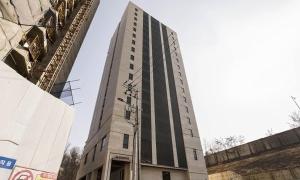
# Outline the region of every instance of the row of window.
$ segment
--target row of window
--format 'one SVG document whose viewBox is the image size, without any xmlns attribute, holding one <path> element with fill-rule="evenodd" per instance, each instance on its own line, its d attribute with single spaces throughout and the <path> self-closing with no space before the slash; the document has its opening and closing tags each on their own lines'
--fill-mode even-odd
<svg viewBox="0 0 300 180">
<path fill-rule="evenodd" d="M 187 103 L 187 98 L 185 96 L 185 90 L 183 86 L 182 73 L 180 72 L 181 70 L 180 63 L 179 65 L 179 60 L 177 52 L 175 52 L 177 50 L 175 46 L 175 39 L 173 35 L 173 31 L 171 34 L 172 34 L 173 43 L 170 45 L 174 44 L 174 48 L 173 53 L 174 51 L 175 56 L 177 63 L 178 74 L 180 78 L 179 79 L 181 85 L 182 95 L 183 93 L 182 97 L 184 101 L 185 105 L 185 110 L 188 115 L 189 113 L 189 109 L 186 103 Z M 197 150 L 195 149 L 193 149 L 193 154 L 194 160 L 198 160 Z M 188 129 L 189 135 L 192 137 L 194 137 L 194 134 L 192 129 Z M 191 126 L 191 121 L 190 117 L 187 116 L 186 119 L 187 117 L 187 121 Z"/>
<path fill-rule="evenodd" d="M 100 147 L 100 151 L 102 151 L 105 145 L 106 147 L 107 143 L 107 137 L 105 134 L 101 140 Z M 96 150 L 98 145 L 99 144 L 96 144 L 93 149 L 92 157 L 92 161 L 96 160 L 95 159 Z M 88 160 L 89 154 L 91 152 L 88 152 L 85 156 L 84 160 L 84 164 L 86 164 Z"/>
<path fill-rule="evenodd" d="M 132 42 L 131 53 L 134 53 L 129 56 L 131 61 L 129 65 L 130 72 L 129 73 L 128 78 L 129 80 L 133 80 L 133 75 L 132 70 L 134 70 L 134 65 L 132 61 L 136 60 L 135 59 L 135 55 L 134 57 L 135 49 L 136 40 L 135 37 L 136 39 L 137 23 L 137 14 L 138 16 L 137 11 L 138 11 L 135 7 L 134 20 L 133 27 Z M 125 119 L 130 120 L 131 111 L 129 110 L 125 110 Z M 127 97 L 127 104 L 130 105 L 131 105 L 131 97 Z"/>
<path fill-rule="evenodd" d="M 123 137 L 123 147 L 124 149 L 128 149 L 129 145 L 129 134 L 124 134 Z M 101 139 L 100 150 L 101 152 L 105 146 L 106 146 L 108 142 L 107 140 L 107 136 L 106 135 Z M 92 154 L 92 161 L 96 160 L 95 159 L 96 152 L 98 144 L 96 144 L 93 149 Z M 88 152 L 85 156 L 84 160 L 84 164 L 86 164 L 87 163 L 90 152 Z"/>
</svg>

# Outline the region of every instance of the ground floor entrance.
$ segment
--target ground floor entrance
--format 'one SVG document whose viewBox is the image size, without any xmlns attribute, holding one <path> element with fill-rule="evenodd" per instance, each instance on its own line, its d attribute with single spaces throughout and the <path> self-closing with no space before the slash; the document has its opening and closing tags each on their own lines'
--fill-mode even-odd
<svg viewBox="0 0 300 180">
<path fill-rule="evenodd" d="M 130 167 L 128 162 L 120 161 L 118 161 L 112 160 L 111 166 L 110 179 L 111 180 L 129 180 L 130 176 L 130 170 L 129 166 Z"/>
</svg>

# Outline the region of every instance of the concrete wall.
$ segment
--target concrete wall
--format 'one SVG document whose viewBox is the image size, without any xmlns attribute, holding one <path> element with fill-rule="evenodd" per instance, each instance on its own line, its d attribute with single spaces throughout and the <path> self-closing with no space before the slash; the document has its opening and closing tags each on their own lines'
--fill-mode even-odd
<svg viewBox="0 0 300 180">
<path fill-rule="evenodd" d="M 64 150 L 68 137 L 72 122 L 74 118 L 74 110 L 60 100 L 45 92 L 24 78 L 9 67 L 5 63 L 0 61 L 0 118 L 1 129 L 0 134 L 0 155 L 18 160 L 17 161 L 16 165 L 20 167 L 25 167 L 43 171 L 57 173 L 59 169 Z M 10 170 L 0 169 L 0 179 L 7 179 L 11 172 Z"/>
<path fill-rule="evenodd" d="M 249 180 L 255 179 L 272 180 L 289 180 L 300 179 L 300 128 L 296 128 L 277 134 L 229 149 L 205 157 L 210 180 Z"/>
<path fill-rule="evenodd" d="M 300 144 L 300 128 L 296 128 L 280 133 L 267 137 L 245 144 L 213 154 L 205 156 L 206 165 L 209 167 L 219 164 L 221 164 L 241 159 L 247 158 L 258 155 L 265 152 L 278 149 L 282 149 L 286 148 L 291 145 L 298 144 Z"/>
</svg>

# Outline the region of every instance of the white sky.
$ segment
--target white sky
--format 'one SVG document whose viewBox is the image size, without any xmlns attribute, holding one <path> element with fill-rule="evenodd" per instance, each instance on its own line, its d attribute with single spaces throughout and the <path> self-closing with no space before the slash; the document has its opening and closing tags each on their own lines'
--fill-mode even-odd
<svg viewBox="0 0 300 180">
<path fill-rule="evenodd" d="M 165 0 L 134 0 L 133 2 L 177 32 L 191 93 L 201 138 L 209 141 L 215 138 L 233 135 L 244 135 L 248 141 L 264 137 L 268 129 L 278 132 L 288 129 L 289 114 L 297 110 L 289 96 L 294 95 L 300 99 L 300 6 L 300 0 Z M 74 88 L 81 87 L 75 93 L 75 100 L 84 102 L 75 106 L 77 116 L 74 123 L 70 137 L 70 143 L 75 146 L 83 147 L 87 137 L 94 109 L 96 98 L 109 45 L 110 39 L 127 5 L 128 0 L 101 0 L 101 3 L 81 49 L 70 76 L 69 80 L 81 79 L 73 84 Z"/>
</svg>

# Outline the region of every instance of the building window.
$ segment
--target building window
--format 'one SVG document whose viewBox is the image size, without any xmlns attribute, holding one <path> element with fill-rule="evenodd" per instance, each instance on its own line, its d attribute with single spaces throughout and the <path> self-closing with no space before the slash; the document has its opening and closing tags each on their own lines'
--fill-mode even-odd
<svg viewBox="0 0 300 180">
<path fill-rule="evenodd" d="M 125 113 L 125 119 L 130 120 L 130 118 L 131 112 L 128 110 L 126 110 Z"/>
<path fill-rule="evenodd" d="M 179 59 L 177 58 L 176 59 L 176 60 L 179 64 Z"/>
<path fill-rule="evenodd" d="M 132 60 L 134 60 L 134 55 L 131 55 L 130 58 Z"/>
<path fill-rule="evenodd" d="M 189 130 L 191 137 L 194 137 L 192 129 L 189 129 Z"/>
<path fill-rule="evenodd" d="M 177 65 L 178 69 L 180 69 L 180 65 Z"/>
<path fill-rule="evenodd" d="M 135 11 L 138 11 L 137 7 L 136 9 L 135 7 Z"/>
<path fill-rule="evenodd" d="M 131 47 L 131 51 L 134 52 L 135 52 L 135 48 L 133 47 Z"/>
<path fill-rule="evenodd" d="M 183 96 L 184 101 L 186 104 L 187 100 L 186 97 Z"/>
<path fill-rule="evenodd" d="M 128 95 L 126 103 L 130 105 L 131 105 L 131 97 L 129 96 Z"/>
<path fill-rule="evenodd" d="M 123 141 L 123 147 L 124 149 L 128 149 L 129 139 L 129 135 L 128 134 L 124 134 Z"/>
<path fill-rule="evenodd" d="M 197 153 L 196 149 L 193 149 L 194 159 L 194 160 L 198 160 Z"/>
<path fill-rule="evenodd" d="M 107 136 L 106 135 L 102 138 L 101 143 L 100 150 L 101 152 L 103 148 L 107 143 Z"/>
<path fill-rule="evenodd" d="M 129 80 L 133 80 L 133 74 L 129 73 Z"/>
<path fill-rule="evenodd" d="M 88 159 L 88 152 L 85 156 L 84 160 L 84 164 L 86 164 Z"/>
<path fill-rule="evenodd" d="M 162 173 L 162 177 L 164 177 L 161 179 L 166 180 L 171 180 L 170 174 L 171 173 L 167 171 L 163 171 Z"/>
<path fill-rule="evenodd" d="M 135 16 L 139 15 L 135 12 L 135 14 L 134 12 Z"/>
<path fill-rule="evenodd" d="M 133 26 L 137 26 L 137 23 L 136 22 L 132 23 L 135 25 Z"/>
<path fill-rule="evenodd" d="M 130 64 L 130 69 L 134 70 L 132 69 L 134 69 L 134 65 L 132 64 Z"/>
<path fill-rule="evenodd" d="M 185 91 L 183 87 L 181 87 L 182 93 L 185 93 Z"/>
<path fill-rule="evenodd" d="M 187 117 L 188 123 L 191 124 L 191 121 L 189 117 Z"/>
<path fill-rule="evenodd" d="M 95 155 L 96 153 L 97 143 L 94 147 L 92 161 L 96 160 L 95 159 Z"/>
<path fill-rule="evenodd" d="M 136 28 L 134 27 L 133 26 L 133 31 L 137 32 L 136 31 Z"/>
<path fill-rule="evenodd" d="M 137 17 L 133 17 L 135 18 L 133 19 L 137 21 Z"/>
<path fill-rule="evenodd" d="M 179 76 L 182 77 L 182 76 L 181 72 L 178 72 Z"/>
<path fill-rule="evenodd" d="M 102 168 L 99 168 L 97 171 L 97 179 L 95 180 L 101 180 L 102 172 Z"/>
<path fill-rule="evenodd" d="M 183 86 L 183 81 L 184 80 L 180 79 L 180 82 Z"/>
<path fill-rule="evenodd" d="M 186 106 L 185 105 L 186 112 L 189 113 L 188 107 Z"/>
<path fill-rule="evenodd" d="M 132 44 L 135 45 L 135 40 L 132 40 Z"/>
<path fill-rule="evenodd" d="M 136 34 L 134 33 L 132 34 L 134 38 L 136 38 Z"/>
</svg>

